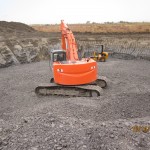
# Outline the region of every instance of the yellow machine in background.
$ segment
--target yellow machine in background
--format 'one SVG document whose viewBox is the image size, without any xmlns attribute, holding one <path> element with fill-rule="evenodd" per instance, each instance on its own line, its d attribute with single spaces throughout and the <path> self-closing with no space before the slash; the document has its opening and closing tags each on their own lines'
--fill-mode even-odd
<svg viewBox="0 0 150 150">
<path fill-rule="evenodd" d="M 108 58 L 108 52 L 104 52 L 104 46 L 100 44 L 94 44 L 90 43 L 89 45 L 89 43 L 85 46 L 84 44 L 86 43 L 82 44 L 79 43 L 78 54 L 80 59 L 85 58 L 91 58 L 98 62 L 105 62 Z"/>
<path fill-rule="evenodd" d="M 95 61 L 100 62 L 105 62 L 106 60 L 107 58 L 108 60 L 108 52 L 105 52 L 103 51 L 104 47 L 103 45 L 95 45 L 94 48 L 93 56 L 90 57 L 93 58 Z"/>
</svg>

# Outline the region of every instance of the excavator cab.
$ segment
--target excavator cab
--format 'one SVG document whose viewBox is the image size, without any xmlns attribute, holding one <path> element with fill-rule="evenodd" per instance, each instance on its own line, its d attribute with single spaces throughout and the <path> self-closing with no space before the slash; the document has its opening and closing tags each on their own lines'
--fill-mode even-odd
<svg viewBox="0 0 150 150">
<path fill-rule="evenodd" d="M 51 51 L 51 61 L 53 62 L 57 62 L 66 61 L 66 52 L 63 50 L 55 50 Z"/>
</svg>

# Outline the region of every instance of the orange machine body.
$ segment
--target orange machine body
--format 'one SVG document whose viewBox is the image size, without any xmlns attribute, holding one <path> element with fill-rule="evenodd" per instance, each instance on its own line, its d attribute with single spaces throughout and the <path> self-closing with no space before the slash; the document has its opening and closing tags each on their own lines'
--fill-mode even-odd
<svg viewBox="0 0 150 150">
<path fill-rule="evenodd" d="M 78 85 L 90 83 L 96 80 L 97 78 L 97 65 L 95 61 L 91 59 L 88 62 L 83 60 L 84 61 L 75 61 L 77 62 L 66 61 L 65 64 L 61 64 L 60 62 L 55 62 L 53 67 L 54 77 L 55 82 L 59 84 L 66 85 Z"/>
<path fill-rule="evenodd" d="M 72 32 L 68 27 L 63 21 L 61 21 L 61 25 L 62 41 L 62 48 L 66 53 L 66 60 L 64 61 L 57 61 L 53 62 L 53 71 L 54 79 L 55 83 L 63 85 L 79 85 L 91 83 L 97 79 L 97 64 L 94 60 L 90 58 L 86 59 L 85 58 L 81 60 L 78 59 L 77 46 L 74 36 Z"/>
</svg>

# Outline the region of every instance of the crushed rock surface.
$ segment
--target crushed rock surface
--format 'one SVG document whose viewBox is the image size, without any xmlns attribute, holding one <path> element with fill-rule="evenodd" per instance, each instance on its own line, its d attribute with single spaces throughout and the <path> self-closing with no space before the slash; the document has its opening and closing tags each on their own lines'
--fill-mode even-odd
<svg viewBox="0 0 150 150">
<path fill-rule="evenodd" d="M 150 129 L 149 131 L 150 123 L 150 65 L 149 61 L 143 60 L 124 60 L 111 58 L 107 62 L 98 64 L 99 70 L 99 74 L 108 77 L 108 87 L 103 90 L 103 95 L 96 98 L 84 98 L 60 97 L 56 96 L 50 97 L 36 96 L 34 90 L 37 85 L 41 83 L 48 83 L 52 74 L 49 68 L 48 61 L 21 65 L 0 69 L 0 150 L 77 150 L 146 150 L 150 150 Z M 142 127 L 137 131 L 135 131 L 135 126 Z"/>
</svg>

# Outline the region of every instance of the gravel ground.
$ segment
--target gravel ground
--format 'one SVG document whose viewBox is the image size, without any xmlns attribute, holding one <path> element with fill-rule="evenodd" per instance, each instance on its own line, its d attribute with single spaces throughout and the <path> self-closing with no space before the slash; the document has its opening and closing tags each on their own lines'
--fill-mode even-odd
<svg viewBox="0 0 150 150">
<path fill-rule="evenodd" d="M 150 62 L 145 60 L 129 60 L 115 59 L 111 58 L 106 63 L 99 63 L 99 75 L 104 75 L 109 79 L 108 86 L 103 92 L 103 96 L 96 98 L 79 98 L 59 97 L 55 96 L 51 97 L 37 97 L 34 92 L 35 87 L 40 83 L 49 82 L 50 77 L 52 74 L 49 69 L 48 61 L 14 66 L 8 68 L 0 69 L 0 150 L 62 150 L 102 150 L 150 150 Z M 142 128 L 137 131 L 135 125 Z"/>
</svg>

